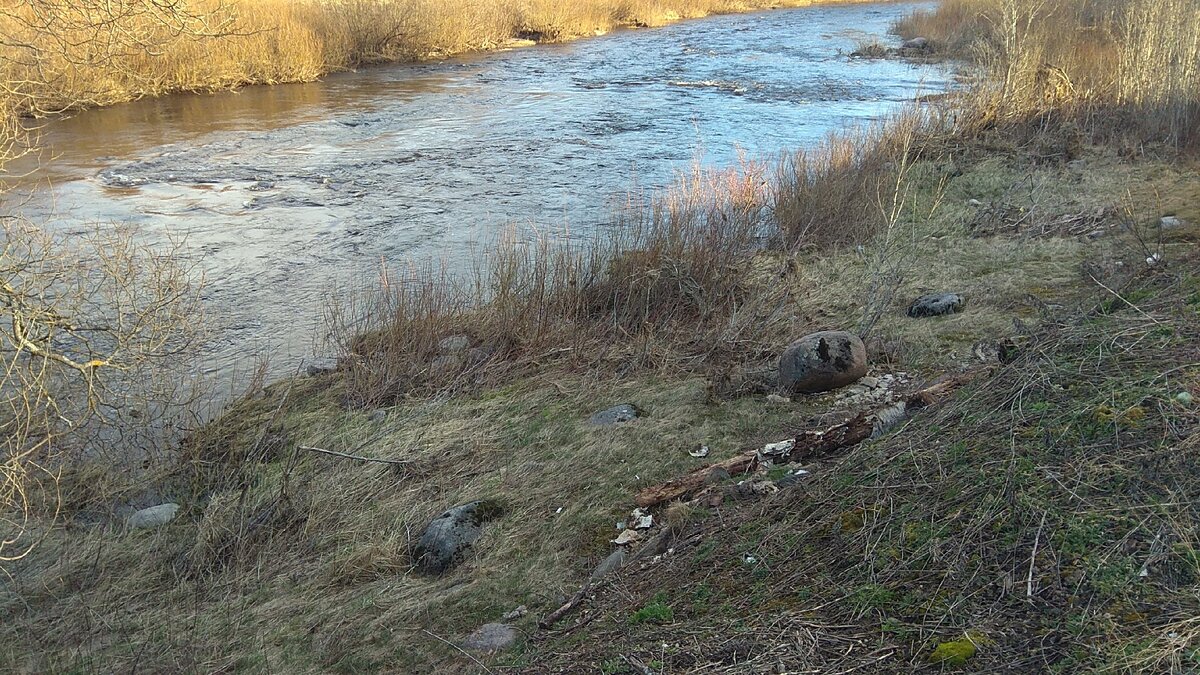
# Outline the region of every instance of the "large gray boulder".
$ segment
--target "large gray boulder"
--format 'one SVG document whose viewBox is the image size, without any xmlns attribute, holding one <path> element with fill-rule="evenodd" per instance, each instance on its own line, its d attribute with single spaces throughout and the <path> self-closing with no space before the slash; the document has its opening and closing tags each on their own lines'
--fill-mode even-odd
<svg viewBox="0 0 1200 675">
<path fill-rule="evenodd" d="M 965 303 L 963 296 L 956 293 L 935 293 L 924 295 L 916 299 L 910 306 L 908 310 L 908 316 L 915 318 L 941 316 L 961 311 Z"/>
<path fill-rule="evenodd" d="M 860 338 L 853 334 L 841 331 L 825 331 L 806 336 L 794 342 L 784 352 L 779 361 L 779 386 L 788 392 L 815 393 L 828 391 L 851 384 L 867 374 L 867 359 L 865 346 Z"/>
<path fill-rule="evenodd" d="M 502 505 L 489 500 L 480 500 L 453 507 L 437 517 L 426 527 L 413 553 L 417 566 L 427 573 L 440 574 L 455 564 L 464 552 L 481 537 L 485 523 L 500 516 L 503 511 Z"/>
</svg>

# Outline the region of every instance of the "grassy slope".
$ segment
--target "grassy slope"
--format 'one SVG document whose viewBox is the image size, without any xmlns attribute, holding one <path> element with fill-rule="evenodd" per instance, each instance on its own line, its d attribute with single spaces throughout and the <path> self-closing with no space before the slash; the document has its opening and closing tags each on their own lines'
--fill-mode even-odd
<svg viewBox="0 0 1200 675">
<path fill-rule="evenodd" d="M 517 623 L 526 638 L 517 651 L 491 658 L 489 668 L 621 673 L 631 657 L 675 672 L 758 669 L 851 666 L 907 671 L 938 643 L 977 630 L 986 644 L 972 668 L 1053 663 L 1111 664 L 1143 647 L 1162 653 L 1168 632 L 1192 646 L 1189 625 L 1173 625 L 1196 595 L 1186 484 L 1167 482 L 1189 470 L 1178 439 L 1197 426 L 1196 412 L 1167 402 L 1176 391 L 1200 386 L 1196 349 L 1196 229 L 1175 232 L 1161 245 L 1167 264 L 1137 277 L 1128 309 L 1082 273 L 1120 289 L 1127 270 L 1145 268 L 1141 227 L 1092 240 L 1071 234 L 1076 215 L 1102 212 L 1101 226 L 1116 226 L 1125 203 L 1140 226 L 1172 211 L 1196 223 L 1200 180 L 1192 167 L 1148 158 L 1129 161 L 1097 148 L 1075 165 L 1033 162 L 1024 150 L 995 146 L 958 149 L 912 167 L 913 186 L 930 202 L 944 183 L 943 207 L 911 237 L 904 284 L 875 333 L 890 344 L 875 372 L 907 371 L 920 380 L 979 364 L 972 345 L 1016 333 L 1019 318 L 1032 344 L 1014 364 L 892 436 L 822 465 L 806 487 L 758 503 L 727 505 L 693 519 L 687 546 L 647 568 L 626 571 L 584 608 L 593 622 L 567 635 L 537 633 L 536 617 L 556 607 L 609 551 L 614 522 L 628 517 L 633 491 L 698 465 L 685 450 L 704 442 L 719 459 L 742 447 L 778 440 L 831 409 L 833 397 L 811 397 L 783 406 L 755 398 L 710 402 L 703 377 L 661 371 L 623 378 L 550 363 L 505 387 L 398 405 L 381 421 L 345 408 L 337 376 L 280 384 L 238 406 L 193 447 L 194 464 L 163 480 L 162 492 L 183 502 L 185 514 L 161 531 L 126 533 L 104 528 L 56 527 L 0 590 L 0 663 L 17 670 L 442 671 L 479 668 L 448 644 L 522 603 L 533 613 Z M 799 256 L 791 277 L 796 324 L 815 329 L 856 325 L 871 256 L 851 252 Z M 509 508 L 463 565 L 440 580 L 411 573 L 407 550 L 425 522 L 449 505 L 484 496 L 501 499 Z M 903 316 L 903 301 L 924 289 L 960 289 L 971 299 L 968 312 L 945 319 L 914 321 Z M 646 410 L 644 420 L 605 431 L 585 424 L 593 410 L 627 400 Z M 400 470 L 296 451 L 299 444 L 412 461 Z M 979 234 L 1033 209 L 1039 234 Z M 628 621 L 656 597 L 674 611 L 666 626 Z M 264 457 L 232 475 L 210 470 L 247 453 Z M 1152 555 L 1156 565 L 1148 581 L 1130 576 Z M 1025 577 L 1033 557 L 1036 593 L 1025 598 Z"/>
</svg>

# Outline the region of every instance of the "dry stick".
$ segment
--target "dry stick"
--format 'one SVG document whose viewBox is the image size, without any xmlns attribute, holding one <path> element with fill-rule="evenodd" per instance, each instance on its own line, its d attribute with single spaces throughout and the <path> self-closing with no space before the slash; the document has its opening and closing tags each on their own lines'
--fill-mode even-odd
<svg viewBox="0 0 1200 675">
<path fill-rule="evenodd" d="M 635 497 L 635 503 L 640 507 L 646 508 L 677 499 L 688 497 L 702 490 L 712 482 L 712 471 L 722 469 L 733 475 L 750 472 L 757 466 L 760 449 L 753 447 L 718 463 L 706 465 L 680 477 L 641 490 Z M 874 434 L 878 411 L 866 411 L 848 421 L 822 430 L 811 430 L 803 432 L 794 438 L 794 447 L 785 459 L 790 462 L 805 461 L 855 446 L 869 439 Z M 957 388 L 979 376 L 986 369 L 964 372 L 902 398 L 908 412 L 915 411 L 933 404 Z"/>
<path fill-rule="evenodd" d="M 591 586 L 591 583 L 587 581 L 575 595 L 562 606 L 539 621 L 539 627 L 543 629 L 547 629 L 573 610 L 582 600 Z"/>
<path fill-rule="evenodd" d="M 1046 510 L 1043 513 L 1039 527 L 1035 536 L 1035 540 L 1031 555 L 1029 570 L 1027 578 L 1027 597 L 1033 598 L 1033 578 L 1035 566 L 1036 556 L 1040 542 L 1040 538 L 1046 519 Z"/>
<path fill-rule="evenodd" d="M 366 457 L 309 446 L 299 446 L 299 449 L 339 457 L 368 462 L 380 463 L 403 466 L 409 465 L 413 463 L 411 460 L 396 460 Z"/>
<path fill-rule="evenodd" d="M 445 639 L 426 629 L 421 629 L 424 633 L 455 649 L 471 660 L 489 674 L 495 675 L 493 671 L 475 657 L 461 647 Z"/>
</svg>

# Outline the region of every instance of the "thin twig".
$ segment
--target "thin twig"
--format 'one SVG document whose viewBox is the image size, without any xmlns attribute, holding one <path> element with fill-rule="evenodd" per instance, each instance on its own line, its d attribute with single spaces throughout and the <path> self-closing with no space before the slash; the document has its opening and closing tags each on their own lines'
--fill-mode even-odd
<svg viewBox="0 0 1200 675">
<path fill-rule="evenodd" d="M 299 446 L 299 449 L 334 456 L 361 461 L 387 464 L 405 466 L 412 464 L 412 460 L 396 460 L 367 457 L 334 451 L 326 449 L 309 446 Z"/>
<path fill-rule="evenodd" d="M 452 647 L 462 654 L 470 659 L 481 668 L 488 673 L 494 675 L 494 672 L 478 659 L 465 650 L 461 647 L 445 639 L 426 629 L 422 629 L 421 631 L 443 643 Z"/>
<path fill-rule="evenodd" d="M 1031 555 L 1029 570 L 1027 577 L 1027 597 L 1033 598 L 1033 578 L 1035 566 L 1036 556 L 1040 542 L 1040 538 L 1046 519 L 1047 512 L 1044 510 L 1039 527 L 1035 536 L 1035 540 Z"/>
</svg>

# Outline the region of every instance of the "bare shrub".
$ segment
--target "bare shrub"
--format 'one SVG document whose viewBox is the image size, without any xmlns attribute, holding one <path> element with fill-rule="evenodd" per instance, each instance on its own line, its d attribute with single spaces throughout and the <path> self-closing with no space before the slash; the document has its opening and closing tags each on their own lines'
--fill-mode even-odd
<svg viewBox="0 0 1200 675">
<path fill-rule="evenodd" d="M 115 467 L 149 459 L 178 438 L 180 417 L 199 392 L 191 384 L 189 352 L 202 325 L 192 271 L 179 263 L 176 249 L 158 250 L 138 244 L 130 231 L 108 231 L 81 237 L 55 237 L 28 223 L 12 218 L 3 220 L 0 277 L 0 447 L 3 475 L 0 481 L 0 511 L 4 517 L 0 562 L 20 557 L 32 542 L 23 536 L 31 508 L 57 510 L 60 503 L 55 479 L 63 468 L 77 461 L 100 460 Z"/>
<path fill-rule="evenodd" d="M 742 169 L 713 173 L 697 170 L 682 178 L 677 188 L 646 206 L 629 208 L 609 234 L 588 245 L 545 235 L 524 241 L 511 234 L 485 253 L 470 274 L 455 277 L 442 267 L 428 265 L 381 271 L 377 288 L 363 294 L 336 293 L 328 315 L 331 339 L 340 349 L 350 388 L 359 403 L 377 404 L 406 395 L 475 380 L 512 369 L 565 358 L 583 359 L 593 365 L 609 360 L 622 367 L 699 363 L 718 353 L 753 349 L 777 323 L 780 287 L 756 269 L 756 258 L 773 230 L 766 208 L 763 167 L 747 163 Z M 473 348 L 461 354 L 442 354 L 438 342 L 457 333 L 468 336 Z"/>
<path fill-rule="evenodd" d="M 903 36 L 925 35 L 941 49 L 969 56 L 982 66 L 986 74 L 973 89 L 974 99 L 962 110 L 967 129 L 982 130 L 1001 125 L 1030 125 L 1043 129 L 1065 125 L 1083 128 L 1099 140 L 1125 135 L 1187 148 L 1198 140 L 1194 131 L 1200 116 L 1200 6 L 1187 0 L 1070 0 L 1062 3 L 1043 0 L 949 0 L 930 12 L 917 12 L 896 26 Z"/>
</svg>

